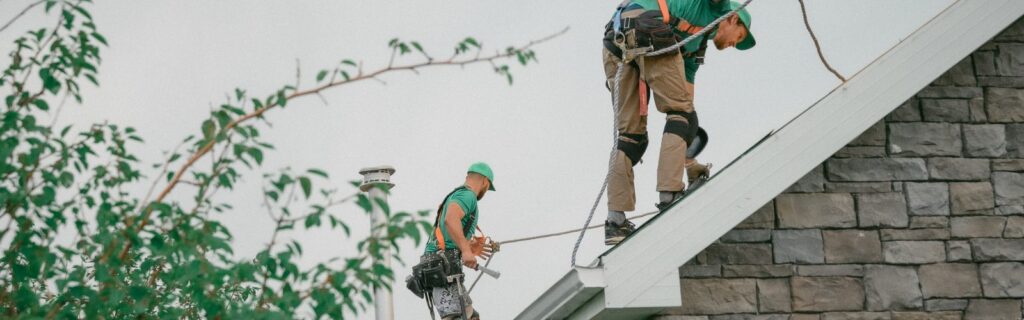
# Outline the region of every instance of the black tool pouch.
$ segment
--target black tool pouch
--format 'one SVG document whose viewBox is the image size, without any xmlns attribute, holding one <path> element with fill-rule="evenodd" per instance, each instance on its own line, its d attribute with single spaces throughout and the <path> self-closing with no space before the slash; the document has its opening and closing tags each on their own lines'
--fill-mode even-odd
<svg viewBox="0 0 1024 320">
<path fill-rule="evenodd" d="M 423 297 L 424 293 L 433 288 L 445 287 L 449 284 L 448 277 L 461 274 L 463 273 L 461 266 L 461 253 L 456 248 L 426 255 L 421 258 L 421 262 L 413 267 L 412 275 L 406 279 L 406 284 L 407 288 L 419 297 Z"/>
<path fill-rule="evenodd" d="M 673 27 L 663 22 L 661 12 L 656 10 L 649 10 L 634 18 L 636 25 L 635 25 L 637 44 L 638 47 L 652 46 L 656 51 L 673 45 L 681 40 L 674 32 Z"/>
</svg>

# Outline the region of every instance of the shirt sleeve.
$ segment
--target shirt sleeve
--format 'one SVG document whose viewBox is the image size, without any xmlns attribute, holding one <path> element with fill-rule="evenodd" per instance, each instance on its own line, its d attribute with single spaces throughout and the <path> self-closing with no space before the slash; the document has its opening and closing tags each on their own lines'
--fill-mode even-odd
<svg viewBox="0 0 1024 320">
<path fill-rule="evenodd" d="M 461 190 L 452 195 L 452 200 L 460 206 L 467 217 L 471 213 L 476 211 L 477 207 L 477 201 L 475 196 L 472 191 L 466 190 Z"/>
</svg>

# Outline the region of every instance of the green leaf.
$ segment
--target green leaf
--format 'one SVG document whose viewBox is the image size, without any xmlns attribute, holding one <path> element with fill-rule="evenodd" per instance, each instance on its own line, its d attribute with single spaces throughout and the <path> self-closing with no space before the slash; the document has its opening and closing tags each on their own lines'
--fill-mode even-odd
<svg viewBox="0 0 1024 320">
<path fill-rule="evenodd" d="M 210 139 L 215 135 L 217 127 L 215 122 L 211 119 L 208 119 L 203 122 L 202 126 L 202 130 L 204 138 L 205 139 L 209 140 Z"/>
<path fill-rule="evenodd" d="M 324 178 L 328 178 L 328 174 L 322 170 L 314 168 L 310 168 L 312 169 L 308 169 L 307 172 Z"/>
<path fill-rule="evenodd" d="M 316 81 L 319 82 L 323 80 L 328 74 L 329 72 L 326 70 L 320 70 L 316 77 Z"/>
<path fill-rule="evenodd" d="M 299 177 L 299 181 L 303 192 L 307 200 L 310 196 L 312 191 L 312 185 L 311 181 L 308 177 L 302 176 L 304 177 Z"/>
<path fill-rule="evenodd" d="M 40 99 L 36 99 L 31 102 L 39 109 L 44 111 L 49 110 L 49 106 L 47 102 L 44 100 Z"/>
<path fill-rule="evenodd" d="M 249 155 L 251 157 L 258 163 L 256 164 L 262 164 L 263 159 L 263 155 L 262 150 L 261 150 L 257 148 L 248 148 L 246 151 Z"/>
</svg>

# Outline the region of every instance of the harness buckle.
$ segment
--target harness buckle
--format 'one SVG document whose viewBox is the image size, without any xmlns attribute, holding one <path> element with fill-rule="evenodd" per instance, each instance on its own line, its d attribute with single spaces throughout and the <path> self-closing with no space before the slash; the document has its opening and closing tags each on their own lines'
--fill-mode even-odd
<svg viewBox="0 0 1024 320">
<path fill-rule="evenodd" d="M 641 57 L 650 52 L 654 50 L 654 46 L 647 46 L 645 47 L 641 47 L 629 49 L 624 49 L 623 52 L 623 58 L 622 56 L 623 63 L 629 63 L 633 61 L 638 57 Z"/>
</svg>

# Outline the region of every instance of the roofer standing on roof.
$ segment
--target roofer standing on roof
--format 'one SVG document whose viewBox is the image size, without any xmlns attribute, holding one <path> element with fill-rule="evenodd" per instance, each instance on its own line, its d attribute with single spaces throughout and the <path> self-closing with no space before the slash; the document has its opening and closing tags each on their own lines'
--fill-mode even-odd
<svg viewBox="0 0 1024 320">
<path fill-rule="evenodd" d="M 647 147 L 647 105 L 649 92 L 653 90 L 653 97 L 657 110 L 666 114 L 666 120 L 657 169 L 657 189 L 660 193 L 660 210 L 682 197 L 684 191 L 683 172 L 694 159 L 687 160 L 687 147 L 697 135 L 698 123 L 693 103 L 694 77 L 702 61 L 709 38 L 720 51 L 733 46 L 742 51 L 755 46 L 754 37 L 750 33 L 751 17 L 745 9 L 721 22 L 716 28 L 697 41 L 691 41 L 681 48 L 681 52 L 650 57 L 636 56 L 636 49 L 650 47 L 655 50 L 670 46 L 690 35 L 695 34 L 713 21 L 740 5 L 736 2 L 725 0 L 626 0 L 620 6 L 613 20 L 608 24 L 604 40 L 603 59 L 608 89 L 614 89 L 618 62 L 628 63 L 618 84 L 620 109 L 618 123 L 618 154 L 610 174 L 608 189 L 608 218 L 605 224 L 605 244 L 615 245 L 635 230 L 635 226 L 625 218 L 625 212 L 635 210 L 635 192 L 632 166 L 638 164 Z"/>
<path fill-rule="evenodd" d="M 478 256 L 484 259 L 490 257 L 491 248 L 484 245 L 485 239 L 472 237 L 477 229 L 478 215 L 477 201 L 482 199 L 488 190 L 494 191 L 493 181 L 494 177 L 493 171 L 486 163 L 478 162 L 469 167 L 464 184 L 450 193 L 440 205 L 434 234 L 427 244 L 424 257 L 440 251 L 462 261 L 463 265 L 476 269 Z M 479 313 L 473 310 L 472 303 L 468 296 L 461 296 L 465 289 L 462 283 L 458 282 L 442 288 L 433 288 L 431 294 L 433 303 L 442 319 L 460 319 L 464 309 L 469 319 L 479 320 Z M 444 239 L 439 244 L 438 238 Z"/>
</svg>

